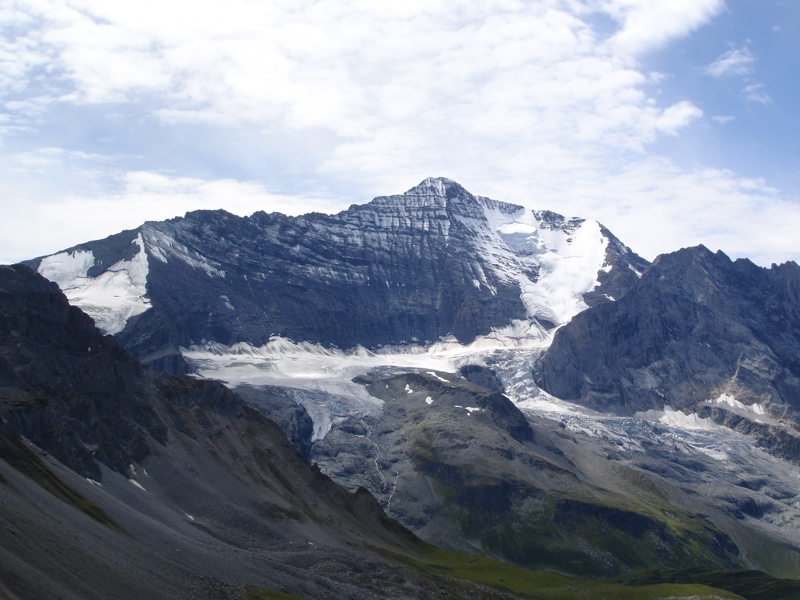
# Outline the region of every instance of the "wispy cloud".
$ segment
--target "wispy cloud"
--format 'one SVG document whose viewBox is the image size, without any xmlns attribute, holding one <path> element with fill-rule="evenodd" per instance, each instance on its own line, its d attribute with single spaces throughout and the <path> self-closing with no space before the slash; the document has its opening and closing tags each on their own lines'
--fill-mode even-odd
<svg viewBox="0 0 800 600">
<path fill-rule="evenodd" d="M 682 246 L 703 244 L 714 250 L 720 249 L 735 257 L 747 257 L 762 265 L 797 259 L 795 233 L 800 226 L 800 204 L 788 199 L 761 179 L 744 178 L 728 170 L 707 168 L 688 171 L 663 158 L 653 158 L 627 165 L 624 169 L 602 182 L 585 179 L 577 180 L 569 193 L 579 214 L 605 214 L 605 224 L 629 245 L 650 258 L 659 253 L 677 248 L 675 241 L 680 240 Z"/>
<path fill-rule="evenodd" d="M 661 47 L 673 40 L 687 35 L 707 22 L 724 8 L 724 0 L 671 0 L 667 2 L 655 2 L 651 0 L 607 0 L 599 4 L 610 14 L 621 22 L 623 26 L 611 39 L 611 46 L 618 52 L 636 55 Z"/>
<path fill-rule="evenodd" d="M 744 96 L 747 101 L 760 103 L 766 106 L 772 103 L 772 99 L 766 91 L 763 84 L 758 83 L 746 86 L 742 91 Z"/>
<path fill-rule="evenodd" d="M 750 75 L 753 71 L 756 60 L 756 56 L 747 46 L 740 48 L 732 48 L 721 56 L 716 60 L 705 68 L 705 73 L 714 77 L 743 76 Z"/>
</svg>

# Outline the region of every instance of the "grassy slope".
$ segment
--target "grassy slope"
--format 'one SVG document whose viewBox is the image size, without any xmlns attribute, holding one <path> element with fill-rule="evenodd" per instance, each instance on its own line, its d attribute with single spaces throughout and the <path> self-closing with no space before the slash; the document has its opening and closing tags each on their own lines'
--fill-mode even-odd
<svg viewBox="0 0 800 600">
<path fill-rule="evenodd" d="M 616 599 L 625 600 L 654 600 L 662 598 L 704 598 L 722 600 L 736 600 L 744 597 L 727 590 L 700 583 L 656 583 L 649 585 L 631 585 L 605 580 L 592 580 L 569 577 L 554 572 L 532 571 L 506 563 L 487 558 L 446 552 L 431 546 L 424 559 L 416 560 L 400 555 L 391 555 L 394 559 L 404 562 L 417 571 L 431 578 L 445 577 L 469 581 L 508 592 L 522 598 L 535 598 L 545 600 L 568 600 L 579 597 L 586 600 Z"/>
<path fill-rule="evenodd" d="M 800 600 L 800 580 L 774 578 L 760 571 L 749 570 L 712 572 L 695 570 L 679 571 L 655 570 L 628 574 L 614 578 L 614 581 L 629 585 L 651 585 L 659 583 L 697 583 L 731 591 L 737 593 L 748 600 Z"/>
</svg>

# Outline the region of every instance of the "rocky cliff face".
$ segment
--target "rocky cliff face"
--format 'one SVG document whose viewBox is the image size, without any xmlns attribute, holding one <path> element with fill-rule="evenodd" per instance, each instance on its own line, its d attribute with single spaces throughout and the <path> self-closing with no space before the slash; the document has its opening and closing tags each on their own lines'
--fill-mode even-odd
<svg viewBox="0 0 800 600">
<path fill-rule="evenodd" d="M 168 371 L 183 369 L 178 347 L 207 342 L 264 344 L 274 335 L 346 348 L 433 342 L 450 335 L 464 343 L 520 320 L 533 335 L 565 322 L 582 309 L 623 295 L 647 264 L 596 222 L 565 218 L 549 211 L 537 212 L 470 194 L 454 181 L 431 178 L 402 195 L 379 198 L 335 215 L 311 214 L 299 217 L 260 213 L 242 219 L 222 211 L 201 211 L 164 222 L 148 223 L 138 229 L 29 262 L 32 267 L 61 286 L 74 304 L 85 309 L 106 332 L 113 333 L 134 356 Z"/>
<path fill-rule="evenodd" d="M 2 267 L 0 282 L 0 412 L 3 433 L 14 436 L 23 435 L 84 476 L 101 480 L 98 462 L 123 473 L 130 463 L 143 459 L 149 452 L 147 438 L 165 441 L 166 426 L 153 414 L 151 384 L 141 364 L 134 360 L 110 337 L 105 337 L 96 329 L 92 320 L 79 309 L 69 305 L 56 285 L 36 275 L 24 266 Z"/>
<path fill-rule="evenodd" d="M 746 260 L 732 261 L 720 252 L 714 254 L 702 246 L 660 256 L 631 291 L 617 302 L 597 307 L 576 317 L 555 335 L 553 344 L 535 365 L 534 376 L 540 386 L 557 397 L 575 400 L 599 410 L 634 412 L 669 408 L 712 414 L 714 408 L 744 411 L 754 418 L 798 421 L 800 405 L 800 268 L 792 262 L 765 270 Z"/>
</svg>

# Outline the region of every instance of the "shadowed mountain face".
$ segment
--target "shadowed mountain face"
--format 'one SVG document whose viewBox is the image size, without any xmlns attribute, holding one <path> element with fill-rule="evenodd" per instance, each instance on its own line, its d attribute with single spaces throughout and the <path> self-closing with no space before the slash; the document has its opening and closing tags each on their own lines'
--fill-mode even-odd
<svg viewBox="0 0 800 600">
<path fill-rule="evenodd" d="M 676 409 L 694 408 L 725 393 L 748 405 L 761 404 L 776 416 L 796 416 L 800 405 L 800 268 L 792 262 L 765 270 L 744 259 L 733 262 L 720 252 L 713 254 L 702 246 L 659 257 L 638 283 L 623 299 L 578 316 L 556 334 L 552 345 L 535 366 L 535 378 L 543 388 L 559 398 L 576 400 L 601 410 L 624 408 L 630 412 L 664 408 L 666 404 Z"/>
<path fill-rule="evenodd" d="M 345 348 L 433 342 L 449 335 L 465 343 L 518 320 L 529 319 L 542 331 L 564 322 L 580 310 L 623 294 L 647 265 L 598 223 L 563 217 L 548 211 L 539 212 L 473 195 L 448 179 L 429 179 L 402 195 L 382 197 L 334 215 L 312 214 L 296 217 L 259 212 L 243 219 L 222 211 L 198 211 L 170 221 L 148 223 L 139 228 L 28 263 L 63 288 L 72 302 L 94 317 L 100 328 L 114 335 L 136 357 L 165 370 L 182 371 L 179 348 L 211 341 L 229 345 L 243 340 L 258 347 L 275 335 Z"/>
<path fill-rule="evenodd" d="M 746 260 L 732 261 L 720 252 L 715 254 L 700 246 L 659 257 L 632 290 L 624 298 L 578 316 L 556 334 L 553 344 L 534 366 L 534 378 L 540 386 L 557 397 L 577 401 L 598 410 L 633 413 L 667 407 L 693 413 L 755 436 L 757 443 L 771 452 L 794 461 L 800 460 L 800 440 L 793 431 L 800 423 L 800 268 L 792 262 L 765 270 Z M 779 422 L 793 424 L 789 429 L 778 427 Z"/>
<path fill-rule="evenodd" d="M 362 488 L 350 494 L 308 464 L 275 425 L 219 384 L 162 374 L 133 362 L 110 336 L 103 337 L 79 310 L 69 306 L 57 287 L 22 266 L 0 268 L 0 548 L 0 596 L 16 600 L 67 599 L 245 600 L 287 598 L 370 600 L 379 598 L 456 600 L 464 598 L 509 600 L 541 595 L 567 597 L 577 590 L 588 600 L 610 597 L 653 598 L 650 588 L 571 579 L 552 573 L 538 574 L 483 558 L 449 554 L 426 545 L 384 514 L 373 497 Z M 361 383 L 388 399 L 411 384 L 435 398 L 441 419 L 432 414 L 413 438 L 416 465 L 440 490 L 451 489 L 452 509 L 464 517 L 456 524 L 477 536 L 515 533 L 502 525 L 509 505 L 540 497 L 540 491 L 520 484 L 508 470 L 490 472 L 476 460 L 474 474 L 449 465 L 454 440 L 436 440 L 449 412 L 469 420 L 486 437 L 473 450 L 506 453 L 505 445 L 515 444 L 520 462 L 557 477 L 570 476 L 555 461 L 524 454 L 541 446 L 528 422 L 502 394 L 464 382 L 446 384 L 439 375 L 392 379 L 367 378 Z M 553 518 L 537 527 L 549 536 L 563 529 L 562 542 L 579 529 L 582 536 L 611 532 L 617 543 L 626 534 L 637 547 L 654 548 L 653 539 L 680 546 L 671 535 L 685 536 L 689 545 L 716 543 L 704 566 L 725 565 L 735 558 L 736 546 L 710 525 L 684 514 L 682 527 L 673 531 L 657 520 L 604 503 L 579 501 L 562 496 L 552 504 Z M 670 598 L 728 598 L 727 591 L 690 584 L 669 586 Z M 780 583 L 758 574 L 757 582 L 784 586 Z M 613 543 L 598 546 L 614 554 Z M 496 514 L 484 512 L 489 500 Z M 518 549 L 530 553 L 535 547 L 522 545 Z M 550 549 L 538 549 L 540 561 Z M 455 405 L 467 398 L 473 406 Z"/>
<path fill-rule="evenodd" d="M 0 595 L 11 598 L 241 598 L 252 585 L 285 590 L 316 598 L 382 598 L 381 585 L 399 598 L 431 597 L 428 591 L 404 580 L 406 566 L 382 558 L 381 551 L 421 557 L 429 548 L 386 516 L 366 490 L 348 493 L 308 464 L 275 425 L 220 384 L 166 375 L 147 368 L 130 358 L 110 336 L 103 336 L 79 309 L 69 306 L 59 288 L 22 266 L 0 268 L 0 497 L 3 505 L 0 533 Z M 454 591 L 465 584 L 453 582 Z"/>
</svg>

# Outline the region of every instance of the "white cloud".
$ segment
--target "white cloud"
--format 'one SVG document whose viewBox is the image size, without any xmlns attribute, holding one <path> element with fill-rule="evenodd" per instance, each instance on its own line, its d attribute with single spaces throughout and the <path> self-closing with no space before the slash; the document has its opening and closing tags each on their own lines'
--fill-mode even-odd
<svg viewBox="0 0 800 600">
<path fill-rule="evenodd" d="M 671 135 L 678 135 L 678 131 L 703 116 L 703 111 L 689 101 L 682 101 L 669 107 L 662 112 L 656 123 L 656 129 L 661 132 Z"/>
<path fill-rule="evenodd" d="M 381 130 L 428 121 L 461 127 L 465 120 L 473 130 L 499 136 L 511 131 L 529 138 L 553 137 L 559 129 L 576 141 L 637 147 L 652 138 L 654 112 L 641 90 L 648 78 L 610 57 L 581 18 L 553 0 L 528 4 L 509 1 L 489 4 L 476 0 L 405 5 L 341 1 L 252 3 L 242 1 L 202 5 L 174 0 L 137 2 L 134 10 L 126 3 L 86 0 L 79 2 L 28 0 L 21 2 L 45 27 L 32 29 L 24 39 L 48 55 L 55 55 L 54 66 L 66 91 L 61 100 L 94 104 L 131 102 L 144 95 L 157 103 L 156 114 L 166 121 L 207 121 L 221 124 L 248 123 L 295 128 L 326 127 L 348 140 L 363 143 Z M 619 35 L 654 38 L 646 25 L 655 19 L 667 24 L 655 36 L 663 42 L 698 26 L 713 12 L 716 2 L 704 0 L 657 10 L 631 0 L 607 3 L 606 9 L 622 16 L 625 25 Z M 14 79 L 23 80 L 30 68 L 19 65 Z"/>
<path fill-rule="evenodd" d="M 772 99 L 766 91 L 763 84 L 752 84 L 745 87 L 742 92 L 747 101 L 760 103 L 764 105 L 768 105 L 772 103 Z"/>
<path fill-rule="evenodd" d="M 687 172 L 665 159 L 648 159 L 629 165 L 617 174 L 601 182 L 591 178 L 578 180 L 568 193 L 580 214 L 591 214 L 600 220 L 633 249 L 651 259 L 657 254 L 701 243 L 714 250 L 721 249 L 732 257 L 747 257 L 762 265 L 800 259 L 795 233 L 800 227 L 800 203 L 786 198 L 762 180 L 743 178 L 727 170 L 703 169 Z"/>
<path fill-rule="evenodd" d="M 753 73 L 756 57 L 748 47 L 741 48 L 732 48 L 721 56 L 716 60 L 705 68 L 705 73 L 714 77 L 743 76 Z"/>
<path fill-rule="evenodd" d="M 687 35 L 706 23 L 724 8 L 724 0 L 601 0 L 599 5 L 612 16 L 622 23 L 622 29 L 612 37 L 610 43 L 616 52 L 634 56 L 663 46 L 673 40 Z"/>
<path fill-rule="evenodd" d="M 702 119 L 703 111 L 689 99 L 667 103 L 652 89 L 671 75 L 645 71 L 638 61 L 642 54 L 694 32 L 724 9 L 723 0 L 536 0 L 448 0 L 392 2 L 321 0 L 190 2 L 186 0 L 140 0 L 134 3 L 103 0 L 16 0 L 13 10 L 0 9 L 0 24 L 15 32 L 0 44 L 0 91 L 8 114 L 0 118 L 0 131 L 42 130 L 52 106 L 90 108 L 98 119 L 119 108 L 119 115 L 134 114 L 151 128 L 212 126 L 221 131 L 247 131 L 278 147 L 294 135 L 315 152 L 280 167 L 301 180 L 349 181 L 348 201 L 366 202 L 374 195 L 399 193 L 432 174 L 452 177 L 477 194 L 602 220 L 635 249 L 647 255 L 702 241 L 735 252 L 762 244 L 782 257 L 791 245 L 781 238 L 767 239 L 747 228 L 783 210 L 791 223 L 795 210 L 759 181 L 751 184 L 725 171 L 682 171 L 669 161 L 647 158 L 648 146 L 663 136 L 676 136 Z M 55 173 L 50 188 L 12 187 L 13 177 L 0 185 L 6 201 L 0 209 L 0 232 L 7 260 L 32 256 L 198 208 L 225 208 L 241 215 L 260 209 L 287 212 L 328 211 L 344 207 L 329 194 L 279 194 L 263 183 L 277 177 L 266 163 L 261 183 L 192 172 L 194 177 L 118 157 L 101 157 L 84 148 L 30 150 L 32 144 L 8 159 L 0 171 L 18 177 Z M 756 60 L 746 48 L 729 52 L 709 67 L 709 74 L 742 74 Z M 607 34 L 593 29 L 589 16 L 600 11 L 611 16 L 618 30 Z M 769 102 L 762 85 L 754 84 L 743 92 L 752 101 Z M 637 218 L 657 225 L 657 232 L 645 234 Z M 259 157 L 233 155 L 230 161 L 257 161 Z M 195 150 L 176 142 L 176 153 Z M 730 219 L 732 206 L 741 213 L 738 221 Z M 135 126 L 119 116 L 122 128 Z"/>
</svg>

